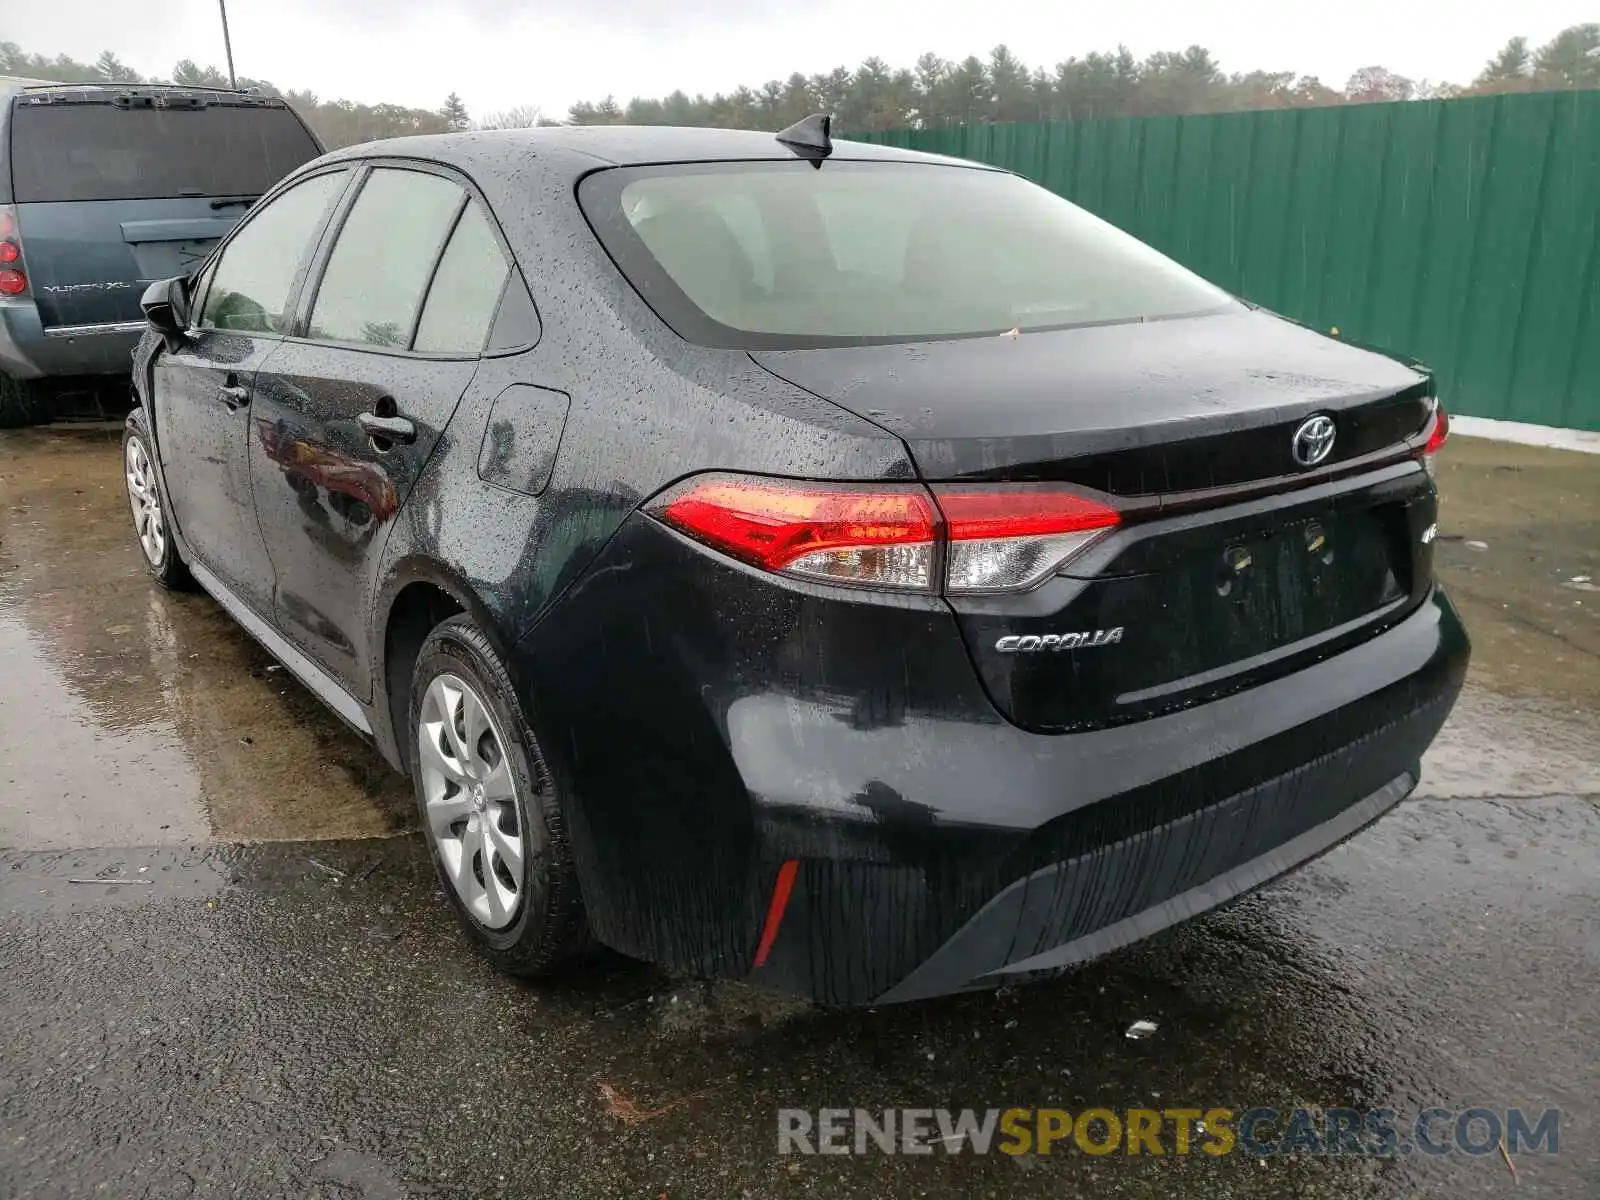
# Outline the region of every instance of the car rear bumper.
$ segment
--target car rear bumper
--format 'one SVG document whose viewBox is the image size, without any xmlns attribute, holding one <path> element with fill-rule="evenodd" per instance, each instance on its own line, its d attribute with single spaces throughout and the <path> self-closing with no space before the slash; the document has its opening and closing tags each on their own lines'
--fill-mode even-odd
<svg viewBox="0 0 1600 1200">
<path fill-rule="evenodd" d="M 558 718 L 565 737 L 551 746 L 576 800 L 568 820 L 594 932 L 613 947 L 692 973 L 736 977 L 831 1004 L 885 1003 L 1001 984 L 1090 958 L 1225 901 L 1324 851 L 1388 810 L 1415 786 L 1423 753 L 1446 718 L 1464 677 L 1470 647 L 1454 610 L 1440 590 L 1381 635 L 1287 677 L 1168 715 L 1076 734 L 1032 734 L 1000 718 L 988 701 L 946 613 L 913 601 L 855 612 L 848 636 L 813 610 L 819 600 L 729 565 L 685 591 L 682 564 L 651 561 L 672 551 L 632 521 L 556 620 L 542 621 L 523 644 L 533 707 Z M 640 580 L 662 580 L 663 590 L 642 606 Z M 743 603 L 747 585 L 764 607 Z"/>
<path fill-rule="evenodd" d="M 1202 809 L 1174 823 L 1035 871 L 998 894 L 931 957 L 876 1000 L 887 1004 L 1043 977 L 1118 949 L 1227 902 L 1320 855 L 1381 817 L 1407 796 L 1416 785 L 1415 767 L 1350 805 L 1337 781 L 1327 778 L 1349 766 L 1338 755 L 1315 772 L 1294 773 Z"/>
<path fill-rule="evenodd" d="M 36 306 L 29 300 L 0 302 L 0 371 L 14 378 L 31 380 L 48 377 L 129 374 L 132 356 L 145 328 L 141 321 L 81 326 L 43 328 Z"/>
<path fill-rule="evenodd" d="M 1469 648 L 1444 594 L 1436 592 L 1408 620 L 1363 646 L 1271 685 L 1171 717 L 1091 734 L 1041 738 L 1019 772 L 1016 745 L 997 741 L 981 767 L 1037 817 L 1056 810 L 1037 825 L 1024 816 L 1010 845 L 991 828 L 948 828 L 943 839 L 869 835 L 884 854 L 823 859 L 793 835 L 792 820 L 770 822 L 772 855 L 794 853 L 799 861 L 789 905 L 764 964 L 752 970 L 751 980 L 832 1003 L 893 1002 L 1011 983 L 1094 958 L 1229 900 L 1324 852 L 1386 813 L 1416 786 L 1422 755 L 1447 716 L 1463 679 Z"/>
</svg>

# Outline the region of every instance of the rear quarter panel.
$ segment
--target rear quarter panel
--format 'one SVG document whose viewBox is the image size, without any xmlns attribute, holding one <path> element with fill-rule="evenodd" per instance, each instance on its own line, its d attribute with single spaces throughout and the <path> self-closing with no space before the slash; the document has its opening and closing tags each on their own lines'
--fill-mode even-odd
<svg viewBox="0 0 1600 1200">
<path fill-rule="evenodd" d="M 542 334 L 531 350 L 484 360 L 390 534 L 372 594 L 371 661 L 381 671 L 389 610 L 406 583 L 425 578 L 448 591 L 481 621 L 506 657 L 595 559 L 631 511 L 664 486 L 695 471 L 721 469 L 832 479 L 915 478 L 904 444 L 891 434 L 764 371 L 742 352 L 691 347 L 666 328 L 621 277 L 579 212 L 568 175 L 553 171 L 473 176 L 508 236 L 539 312 Z M 493 401 L 513 383 L 564 393 L 571 402 L 549 484 L 537 498 L 480 479 L 479 458 Z M 537 693 L 538 660 L 525 657 L 512 675 L 525 695 Z M 389 713 L 377 712 L 376 721 L 390 726 Z"/>
</svg>

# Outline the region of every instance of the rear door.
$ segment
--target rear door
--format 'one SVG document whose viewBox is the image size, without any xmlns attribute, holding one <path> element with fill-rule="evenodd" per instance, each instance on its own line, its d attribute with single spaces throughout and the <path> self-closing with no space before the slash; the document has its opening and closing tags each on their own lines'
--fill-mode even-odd
<svg viewBox="0 0 1600 1200">
<path fill-rule="evenodd" d="M 260 613 L 271 612 L 272 574 L 256 519 L 248 463 L 253 388 L 258 368 L 277 348 L 290 325 L 294 295 L 320 234 L 352 171 L 344 167 L 314 175 L 279 193 L 251 215 L 197 284 L 195 325 L 181 349 L 159 353 L 153 370 L 156 437 L 178 526 L 195 559 Z"/>
<path fill-rule="evenodd" d="M 280 629 L 362 700 L 371 697 L 365 638 L 373 575 L 390 527 L 473 376 L 510 271 L 509 258 L 483 204 L 455 177 L 422 167 L 383 165 L 370 169 L 323 258 L 318 281 L 302 304 L 301 335 L 285 342 L 258 377 L 254 405 L 251 467 L 260 525 L 276 576 L 275 617 Z"/>
<path fill-rule="evenodd" d="M 322 151 L 301 121 L 282 101 L 226 94 L 170 93 L 158 90 L 89 88 L 24 94 L 15 99 L 10 126 L 10 154 L 18 222 L 25 245 L 32 293 L 45 328 L 101 325 L 141 320 L 138 300 L 148 282 L 192 272 L 260 194 Z"/>
</svg>

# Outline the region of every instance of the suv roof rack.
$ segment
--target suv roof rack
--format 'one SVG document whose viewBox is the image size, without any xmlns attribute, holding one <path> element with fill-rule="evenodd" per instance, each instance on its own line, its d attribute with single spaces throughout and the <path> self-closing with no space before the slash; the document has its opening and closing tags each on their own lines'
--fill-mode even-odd
<svg viewBox="0 0 1600 1200">
<path fill-rule="evenodd" d="M 37 84 L 14 89 L 15 93 L 72 90 L 93 90 L 119 92 L 146 90 L 166 92 L 198 92 L 229 96 L 249 97 L 269 100 L 282 98 L 265 95 L 259 87 L 239 88 L 221 88 L 199 85 L 117 81 L 113 82 L 57 83 Z"/>
<path fill-rule="evenodd" d="M 200 109 L 211 103 L 227 105 L 231 102 L 245 106 L 290 106 L 281 96 L 268 96 L 258 87 L 232 89 L 161 83 L 54 83 L 28 86 L 11 93 L 21 101 L 33 104 L 109 103 L 122 108 L 151 107 Z"/>
<path fill-rule="evenodd" d="M 232 94 L 247 94 L 260 89 L 232 89 L 195 85 L 151 82 L 117 81 L 90 81 L 81 83 L 57 82 L 28 85 L 15 90 L 24 91 L 36 91 L 70 89 L 126 90 L 136 88 L 147 88 L 169 90 L 204 91 Z"/>
</svg>

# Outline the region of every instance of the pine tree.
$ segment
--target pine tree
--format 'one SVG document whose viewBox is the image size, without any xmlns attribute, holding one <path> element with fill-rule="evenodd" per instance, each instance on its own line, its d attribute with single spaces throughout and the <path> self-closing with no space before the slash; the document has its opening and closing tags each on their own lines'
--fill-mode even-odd
<svg viewBox="0 0 1600 1200">
<path fill-rule="evenodd" d="M 448 132 L 457 132 L 467 130 L 472 125 L 466 106 L 457 93 L 452 91 L 447 97 L 440 112 Z"/>
<path fill-rule="evenodd" d="M 174 67 L 172 77 L 173 83 L 183 86 L 223 89 L 229 88 L 229 80 L 221 70 L 213 66 L 200 67 L 191 59 L 182 59 Z"/>
<path fill-rule="evenodd" d="M 1546 85 L 1575 88 L 1600 86 L 1600 24 L 1589 23 L 1573 26 L 1563 30 L 1538 50 L 1534 60 L 1535 70 Z"/>
<path fill-rule="evenodd" d="M 1511 38 L 1485 67 L 1475 81 L 1478 86 L 1489 86 L 1527 78 L 1531 73 L 1532 57 L 1526 37 L 1519 36 Z"/>
<path fill-rule="evenodd" d="M 94 65 L 95 71 L 108 82 L 143 82 L 143 78 L 139 73 L 120 60 L 114 52 L 106 50 L 99 56 Z"/>
</svg>

